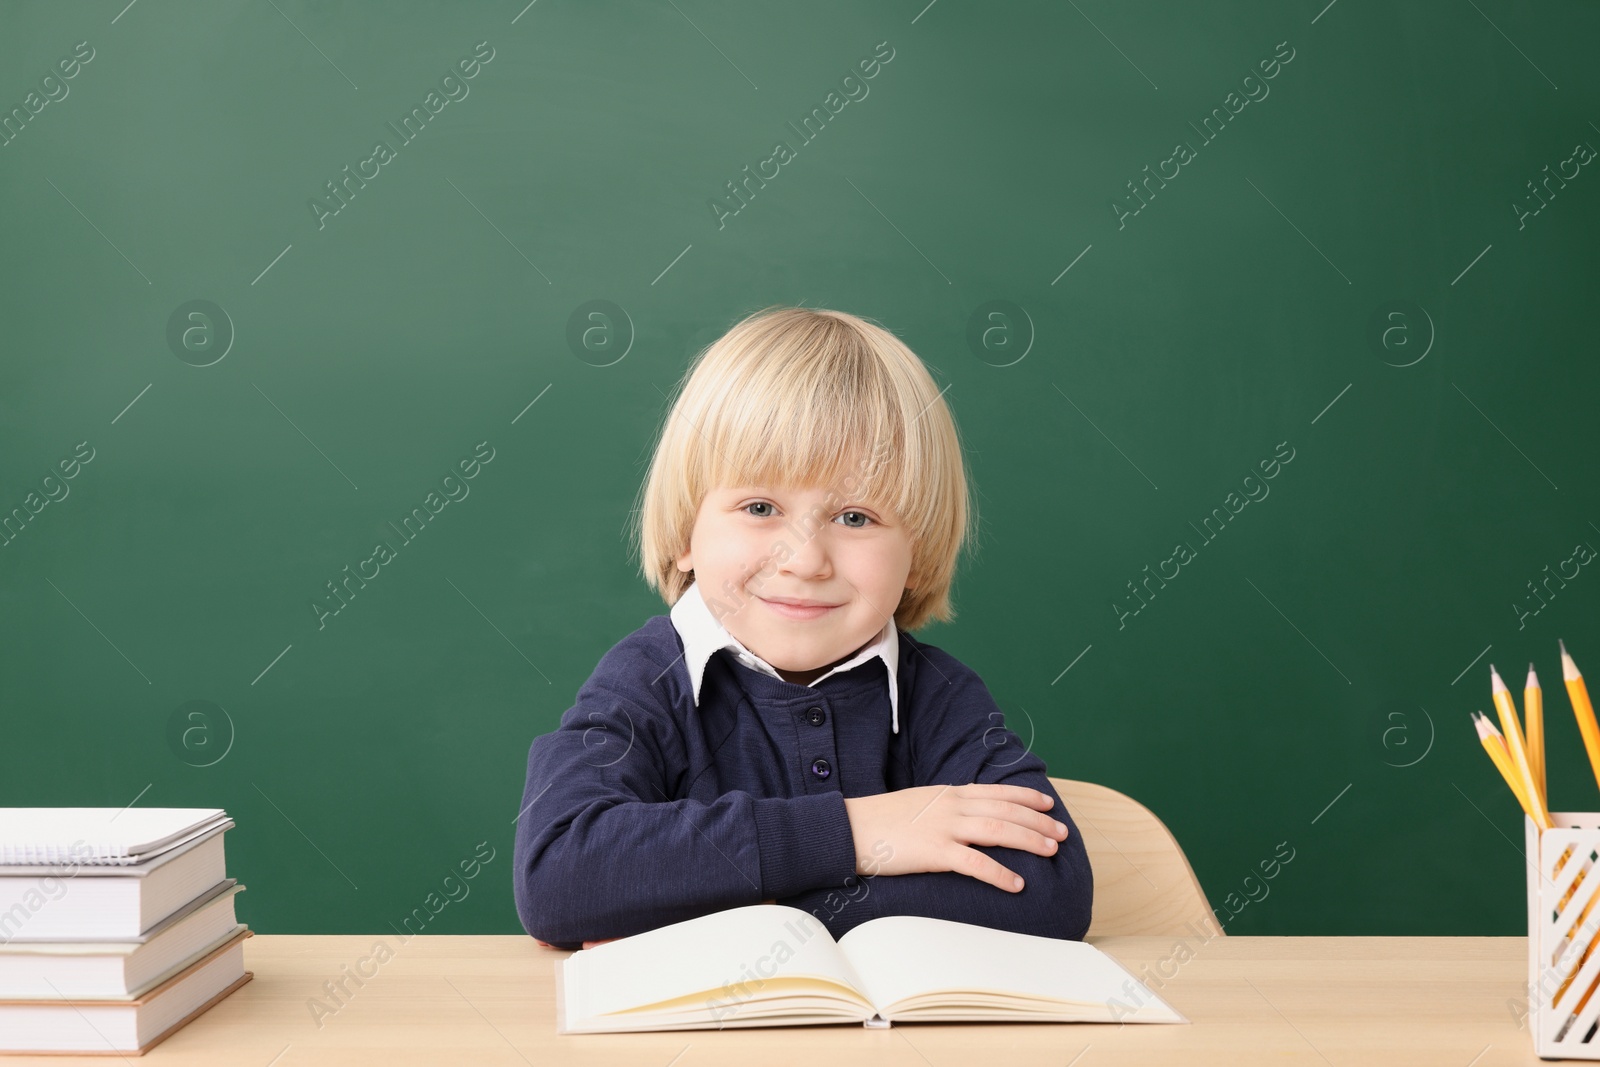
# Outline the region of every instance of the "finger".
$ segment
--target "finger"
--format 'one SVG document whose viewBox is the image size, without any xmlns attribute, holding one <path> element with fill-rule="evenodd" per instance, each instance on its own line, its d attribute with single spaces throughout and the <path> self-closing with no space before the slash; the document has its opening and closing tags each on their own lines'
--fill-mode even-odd
<svg viewBox="0 0 1600 1067">
<path fill-rule="evenodd" d="M 962 817 L 953 829 L 955 839 L 964 844 L 990 845 L 1021 849 L 1044 856 L 1054 855 L 1059 847 L 1058 840 L 1006 819 L 990 816 Z"/>
<path fill-rule="evenodd" d="M 996 799 L 1022 805 L 1043 811 L 1048 810 L 1054 805 L 1054 799 L 1051 795 L 1028 787 L 995 783 L 990 784 L 973 784 L 961 788 L 957 793 L 962 797 L 976 799 Z"/>
<path fill-rule="evenodd" d="M 955 872 L 968 875 L 1010 893 L 1020 892 L 1022 888 L 1020 877 L 994 859 L 972 848 L 956 846 L 956 850 L 950 861 L 950 869 Z"/>
<path fill-rule="evenodd" d="M 1037 832 L 1044 837 L 1059 841 L 1067 838 L 1068 825 L 1032 808 L 999 800 L 972 800 L 964 802 L 961 814 L 968 816 L 977 816 L 997 818 L 1012 822 Z"/>
</svg>

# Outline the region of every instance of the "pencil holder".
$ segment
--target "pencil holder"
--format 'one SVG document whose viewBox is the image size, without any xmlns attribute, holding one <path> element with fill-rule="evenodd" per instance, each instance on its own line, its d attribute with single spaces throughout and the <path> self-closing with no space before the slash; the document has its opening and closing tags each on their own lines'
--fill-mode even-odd
<svg viewBox="0 0 1600 1067">
<path fill-rule="evenodd" d="M 1600 1060 L 1600 899 L 1600 813 L 1551 813 L 1552 828 L 1541 833 L 1534 820 L 1525 816 L 1529 924 L 1528 1021 L 1537 1055 L 1547 1059 Z"/>
</svg>

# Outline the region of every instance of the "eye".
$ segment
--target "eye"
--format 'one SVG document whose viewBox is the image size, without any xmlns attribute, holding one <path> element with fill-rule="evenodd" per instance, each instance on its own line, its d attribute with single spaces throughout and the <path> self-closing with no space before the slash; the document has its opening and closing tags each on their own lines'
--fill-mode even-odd
<svg viewBox="0 0 1600 1067">
<path fill-rule="evenodd" d="M 847 526 L 854 529 L 864 529 L 866 525 L 874 522 L 871 517 L 860 511 L 848 511 L 841 514 L 840 518 L 854 516 L 862 520 L 862 524 L 858 525 L 854 523 L 846 523 Z"/>
<path fill-rule="evenodd" d="M 745 511 L 749 514 L 751 508 L 763 508 L 772 509 L 773 505 L 769 502 L 763 501 L 754 501 L 740 509 Z M 770 517 L 771 511 L 764 513 L 754 513 L 752 517 Z"/>
</svg>

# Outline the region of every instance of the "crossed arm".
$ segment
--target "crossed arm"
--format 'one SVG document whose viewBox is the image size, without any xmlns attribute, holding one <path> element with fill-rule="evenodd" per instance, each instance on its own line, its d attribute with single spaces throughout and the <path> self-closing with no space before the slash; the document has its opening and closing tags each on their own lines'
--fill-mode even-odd
<svg viewBox="0 0 1600 1067">
<path fill-rule="evenodd" d="M 975 674 L 960 667 L 945 692 L 919 709 L 911 742 L 914 788 L 848 799 L 837 793 L 771 799 L 736 790 L 709 802 L 670 799 L 677 785 L 664 769 L 687 765 L 671 724 L 607 690 L 587 685 L 559 728 L 533 742 L 515 849 L 514 892 L 523 927 L 541 944 L 561 948 L 584 948 L 718 910 L 776 901 L 806 908 L 858 875 L 870 879 L 871 906 L 856 909 L 848 925 L 887 913 L 924 915 L 1058 938 L 1079 939 L 1087 932 L 1092 904 L 1092 874 L 1077 830 L 1046 775 L 1044 764 L 1006 726 L 991 696 Z M 1013 874 L 1023 877 L 1021 890 L 1009 885 Z"/>
</svg>

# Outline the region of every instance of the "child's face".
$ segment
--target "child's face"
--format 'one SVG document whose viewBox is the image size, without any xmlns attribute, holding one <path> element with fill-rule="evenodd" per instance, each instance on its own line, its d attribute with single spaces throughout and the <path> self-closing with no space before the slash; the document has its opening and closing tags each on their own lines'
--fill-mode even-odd
<svg viewBox="0 0 1600 1067">
<path fill-rule="evenodd" d="M 827 488 L 725 487 L 708 493 L 699 508 L 689 547 L 676 561 L 681 572 L 693 571 L 703 599 L 725 628 L 747 648 L 783 673 L 813 673 L 848 657 L 875 637 L 897 608 L 910 576 L 912 545 L 908 531 L 888 508 L 840 496 Z M 805 609 L 775 605 L 774 601 L 807 600 L 830 607 Z"/>
</svg>

